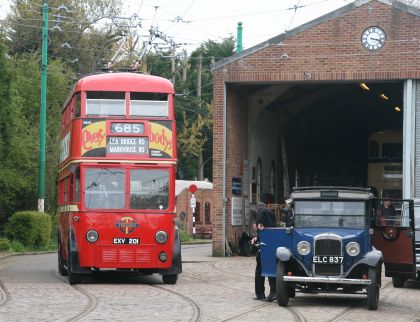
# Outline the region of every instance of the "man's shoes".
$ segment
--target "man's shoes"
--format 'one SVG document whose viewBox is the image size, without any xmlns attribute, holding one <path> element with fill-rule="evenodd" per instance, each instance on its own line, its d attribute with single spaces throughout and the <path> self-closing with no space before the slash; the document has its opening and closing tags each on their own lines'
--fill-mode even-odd
<svg viewBox="0 0 420 322">
<path fill-rule="evenodd" d="M 259 294 L 261 295 L 257 295 L 257 296 L 252 299 L 254 300 L 265 300 L 266 298 L 267 297 L 263 294 Z"/>
<path fill-rule="evenodd" d="M 266 299 L 268 302 L 274 302 L 272 301 L 276 300 L 276 293 L 272 292 L 270 292 Z"/>
</svg>

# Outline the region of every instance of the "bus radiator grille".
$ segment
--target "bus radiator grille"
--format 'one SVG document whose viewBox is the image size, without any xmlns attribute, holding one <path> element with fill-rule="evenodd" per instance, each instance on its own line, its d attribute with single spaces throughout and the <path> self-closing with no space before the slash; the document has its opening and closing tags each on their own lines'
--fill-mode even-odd
<svg viewBox="0 0 420 322">
<path fill-rule="evenodd" d="M 102 251 L 101 261 L 105 263 L 115 263 L 120 262 L 131 263 L 135 262 L 140 263 L 147 263 L 151 261 L 152 257 L 152 249 L 123 250 L 114 250 L 106 249 Z"/>
</svg>

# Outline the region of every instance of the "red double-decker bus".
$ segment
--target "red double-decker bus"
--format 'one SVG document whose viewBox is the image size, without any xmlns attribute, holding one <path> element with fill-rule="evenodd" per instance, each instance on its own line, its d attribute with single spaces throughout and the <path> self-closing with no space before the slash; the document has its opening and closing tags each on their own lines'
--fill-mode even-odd
<svg viewBox="0 0 420 322">
<path fill-rule="evenodd" d="M 175 223 L 175 175 L 177 159 L 173 85 L 168 80 L 158 77 L 134 73 L 103 73 L 84 77 L 77 82 L 62 111 L 61 146 L 59 173 L 59 210 L 58 265 L 60 273 L 68 276 L 70 284 L 80 283 L 84 275 L 96 270 L 114 269 L 137 272 L 143 274 L 161 273 L 164 283 L 175 284 L 182 270 L 180 238 Z"/>
</svg>

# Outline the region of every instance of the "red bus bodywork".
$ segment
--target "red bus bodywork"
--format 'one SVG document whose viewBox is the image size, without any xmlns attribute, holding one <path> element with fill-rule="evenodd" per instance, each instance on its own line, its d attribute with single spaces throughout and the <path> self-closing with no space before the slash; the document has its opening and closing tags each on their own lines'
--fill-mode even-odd
<svg viewBox="0 0 420 322">
<path fill-rule="evenodd" d="M 80 282 L 83 275 L 97 269 L 123 269 L 148 274 L 157 272 L 161 274 L 165 283 L 175 283 L 178 275 L 182 271 L 179 234 L 175 225 L 175 177 L 177 157 L 173 86 L 168 80 L 154 76 L 131 73 L 105 73 L 85 77 L 77 82 L 62 111 L 62 123 L 59 180 L 59 269 L 62 274 L 68 274 L 71 284 Z"/>
</svg>

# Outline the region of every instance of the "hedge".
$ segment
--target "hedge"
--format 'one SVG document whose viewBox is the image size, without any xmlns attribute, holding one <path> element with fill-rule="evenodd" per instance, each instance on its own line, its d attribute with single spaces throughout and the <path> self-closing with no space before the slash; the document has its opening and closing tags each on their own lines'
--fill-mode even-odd
<svg viewBox="0 0 420 322">
<path fill-rule="evenodd" d="M 40 249 L 48 246 L 49 245 L 51 230 L 51 223 L 50 214 L 32 211 L 22 211 L 14 213 L 9 219 L 8 222 L 5 226 L 5 235 L 11 240 L 21 242 L 26 247 Z"/>
<path fill-rule="evenodd" d="M 7 238 L 1 237 L 0 240 L 0 252 L 9 251 L 10 247 L 10 242 Z"/>
</svg>

